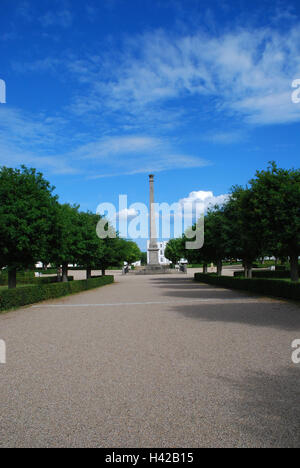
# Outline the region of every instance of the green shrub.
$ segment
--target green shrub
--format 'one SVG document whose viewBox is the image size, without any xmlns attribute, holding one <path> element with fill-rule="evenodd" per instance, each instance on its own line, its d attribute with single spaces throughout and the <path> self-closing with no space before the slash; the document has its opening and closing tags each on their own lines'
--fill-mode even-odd
<svg viewBox="0 0 300 468">
<path fill-rule="evenodd" d="M 291 273 L 287 270 L 283 271 L 278 271 L 266 270 L 264 271 L 253 271 L 253 278 L 258 278 L 279 279 L 287 279 L 291 277 Z M 244 271 L 237 271 L 239 272 L 234 272 L 234 277 L 244 277 Z"/>
<path fill-rule="evenodd" d="M 114 276 L 103 276 L 98 278 L 94 278 L 87 280 L 73 281 L 65 283 L 39 284 L 39 285 L 13 289 L 8 289 L 0 292 L 0 310 L 3 311 L 40 302 L 45 300 L 57 298 L 76 293 L 100 287 L 114 282 Z"/>
<path fill-rule="evenodd" d="M 243 290 L 261 294 L 295 300 L 300 300 L 300 283 L 293 283 L 288 281 L 277 279 L 272 280 L 263 278 L 246 279 L 244 278 L 223 276 L 219 277 L 215 275 L 196 273 L 195 278 L 196 281 L 215 285 L 226 288 Z"/>
</svg>

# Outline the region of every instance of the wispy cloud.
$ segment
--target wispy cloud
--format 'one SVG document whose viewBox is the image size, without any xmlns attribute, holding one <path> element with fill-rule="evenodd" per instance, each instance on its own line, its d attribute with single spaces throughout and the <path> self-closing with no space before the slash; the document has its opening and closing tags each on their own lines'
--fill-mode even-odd
<svg viewBox="0 0 300 468">
<path fill-rule="evenodd" d="M 248 137 L 245 132 L 240 130 L 235 130 L 237 131 L 211 132 L 203 136 L 203 140 L 209 142 L 216 144 L 228 145 L 235 144 L 239 143 L 248 139 Z"/>
<path fill-rule="evenodd" d="M 58 117 L 54 118 L 47 117 L 40 115 L 35 118 L 25 114 L 18 110 L 5 106 L 0 106 L 0 165 L 14 166 L 22 164 L 30 165 L 38 168 L 48 170 L 52 173 L 59 174 L 74 174 L 79 171 L 73 165 L 69 164 L 68 160 L 62 156 L 58 158 L 51 151 L 59 141 L 63 142 L 63 136 L 60 136 L 59 128 L 64 126 L 64 120 Z"/>
<path fill-rule="evenodd" d="M 93 174 L 88 177 L 95 179 L 123 175 L 131 175 L 152 172 L 159 172 L 167 170 L 202 167 L 212 164 L 207 160 L 197 156 L 182 154 L 175 149 L 170 141 L 159 138 L 134 135 L 124 137 L 117 136 L 102 139 L 79 147 L 67 155 L 68 159 L 83 161 L 90 160 L 90 164 L 93 164 Z"/>
<path fill-rule="evenodd" d="M 49 11 L 44 15 L 40 17 L 40 23 L 41 23 L 43 27 L 48 28 L 46 27 L 59 26 L 65 28 L 67 28 L 71 26 L 73 22 L 73 17 L 72 12 L 68 9 L 64 9 L 59 11 L 53 12 L 54 11 Z"/>
<path fill-rule="evenodd" d="M 300 75 L 300 29 L 294 26 L 283 33 L 271 28 L 251 29 L 241 29 L 215 37 L 199 32 L 192 35 L 172 37 L 160 30 L 127 40 L 124 53 L 116 57 L 95 57 L 73 61 L 69 70 L 76 75 L 81 82 L 86 82 L 89 86 L 89 93 L 85 96 L 79 96 L 73 109 L 79 112 L 95 111 L 100 107 L 140 117 L 146 110 L 156 112 L 162 104 L 170 109 L 186 106 L 186 116 L 192 109 L 195 114 L 199 96 L 212 100 L 215 112 L 240 116 L 247 122 L 257 125 L 300 121 L 300 109 L 292 105 L 290 98 L 290 87 L 292 79 Z"/>
</svg>

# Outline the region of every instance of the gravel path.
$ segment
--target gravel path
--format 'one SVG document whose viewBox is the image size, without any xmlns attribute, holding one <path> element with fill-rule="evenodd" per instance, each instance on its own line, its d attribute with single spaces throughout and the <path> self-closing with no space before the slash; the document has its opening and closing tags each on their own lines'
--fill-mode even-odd
<svg viewBox="0 0 300 468">
<path fill-rule="evenodd" d="M 170 275 L 161 277 L 117 276 L 116 283 L 100 289 L 18 310 L 0 316 L 0 338 L 7 344 L 7 365 L 0 365 L 0 447 L 192 447 L 300 447 L 300 367 L 291 362 L 291 342 L 300 337 L 300 308 L 295 304 L 216 288 L 193 282 L 190 275 Z"/>
</svg>

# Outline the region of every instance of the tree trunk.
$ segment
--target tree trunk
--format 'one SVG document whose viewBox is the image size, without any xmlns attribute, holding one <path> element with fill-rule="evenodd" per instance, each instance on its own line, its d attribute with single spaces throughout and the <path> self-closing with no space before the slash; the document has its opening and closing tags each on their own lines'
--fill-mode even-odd
<svg viewBox="0 0 300 468">
<path fill-rule="evenodd" d="M 253 266 L 251 262 L 246 261 L 245 264 L 245 278 L 252 279 L 253 275 Z"/>
<path fill-rule="evenodd" d="M 102 276 L 105 276 L 106 272 L 106 270 L 104 269 L 100 270 L 102 271 Z"/>
<path fill-rule="evenodd" d="M 57 282 L 60 282 L 61 280 L 61 267 L 58 267 L 57 270 Z"/>
<path fill-rule="evenodd" d="M 17 285 L 17 277 L 16 279 L 17 274 L 17 270 L 14 268 L 8 270 L 8 288 L 11 289 L 15 289 Z"/>
<path fill-rule="evenodd" d="M 68 264 L 63 264 L 62 269 L 62 282 L 68 282 Z"/>
<path fill-rule="evenodd" d="M 207 274 L 208 270 L 208 266 L 209 265 L 205 264 L 203 266 L 203 273 L 206 274 Z"/>
<path fill-rule="evenodd" d="M 217 274 L 218 276 L 222 276 L 222 269 L 223 265 L 222 264 L 222 260 L 218 260 L 217 265 Z"/>
<path fill-rule="evenodd" d="M 300 281 L 299 280 L 299 274 L 298 257 L 298 253 L 295 253 L 290 256 L 291 278 L 291 281 L 296 282 Z"/>
<path fill-rule="evenodd" d="M 91 268 L 87 268 L 86 273 L 86 277 L 87 281 L 89 279 L 91 279 L 92 273 L 92 272 Z"/>
<path fill-rule="evenodd" d="M 247 278 L 248 276 L 248 264 L 245 262 L 243 262 L 244 272 L 244 277 Z"/>
</svg>

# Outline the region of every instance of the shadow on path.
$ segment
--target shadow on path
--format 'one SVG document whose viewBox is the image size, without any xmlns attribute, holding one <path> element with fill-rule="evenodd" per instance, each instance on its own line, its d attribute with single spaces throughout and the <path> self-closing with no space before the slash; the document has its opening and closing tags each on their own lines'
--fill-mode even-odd
<svg viewBox="0 0 300 468">
<path fill-rule="evenodd" d="M 237 323 L 260 327 L 270 327 L 292 331 L 300 331 L 300 311 L 298 307 L 286 303 L 258 302 L 256 303 L 233 303 L 223 304 L 201 303 L 194 305 L 173 306 L 172 310 L 187 317 L 208 322 Z"/>
<path fill-rule="evenodd" d="M 239 291 L 227 290 L 204 284 L 195 284 L 192 279 L 188 278 L 184 279 L 180 278 L 156 278 L 152 280 L 157 287 L 165 288 L 164 296 L 188 299 L 210 299 L 212 302 L 206 302 L 190 305 L 190 304 L 172 307 L 172 310 L 187 317 L 208 322 L 217 322 L 245 324 L 260 327 L 270 327 L 292 331 L 300 331 L 300 309 L 298 304 L 278 299 L 270 300 L 254 294 Z M 213 301 L 223 299 L 224 303 L 218 302 L 214 304 Z M 251 298 L 251 302 L 246 301 Z"/>
<path fill-rule="evenodd" d="M 247 439 L 251 438 L 258 446 L 271 447 L 281 447 L 300 448 L 300 392 L 299 387 L 300 367 L 293 367 L 280 368 L 276 375 L 272 375 L 265 372 L 253 372 L 241 380 L 221 377 L 218 379 L 221 385 L 225 384 L 232 388 L 234 394 L 238 393 L 239 398 L 235 398 L 228 402 L 231 412 L 238 417 L 237 425 L 239 425 L 241 434 L 245 434 Z"/>
</svg>

